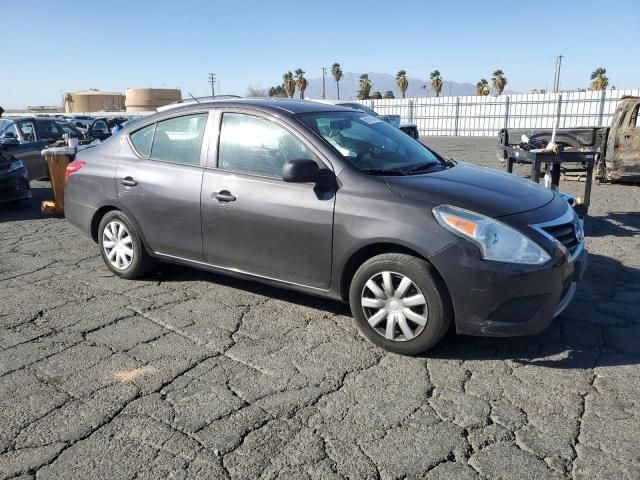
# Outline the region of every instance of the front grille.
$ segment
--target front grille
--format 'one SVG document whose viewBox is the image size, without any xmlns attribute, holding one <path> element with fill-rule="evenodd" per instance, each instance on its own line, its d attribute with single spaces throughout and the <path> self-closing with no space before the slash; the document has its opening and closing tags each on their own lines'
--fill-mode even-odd
<svg viewBox="0 0 640 480">
<path fill-rule="evenodd" d="M 580 243 L 577 236 L 576 227 L 576 222 L 565 223 L 565 224 L 543 227 L 545 231 L 565 246 L 572 256 Z"/>
<path fill-rule="evenodd" d="M 566 248 L 569 255 L 569 261 L 573 261 L 582 251 L 584 247 L 584 232 L 582 224 L 575 212 L 569 205 L 564 214 L 553 220 L 532 225 L 530 226 L 551 240 L 559 243 Z"/>
</svg>

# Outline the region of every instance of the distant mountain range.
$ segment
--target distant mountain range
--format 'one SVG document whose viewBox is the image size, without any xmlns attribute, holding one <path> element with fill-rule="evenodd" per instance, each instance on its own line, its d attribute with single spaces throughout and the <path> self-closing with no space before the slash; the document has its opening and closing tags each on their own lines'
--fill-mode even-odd
<svg viewBox="0 0 640 480">
<path fill-rule="evenodd" d="M 372 85 L 371 93 L 379 91 L 383 94 L 389 90 L 393 91 L 396 98 L 401 98 L 401 92 L 397 89 L 395 75 L 384 73 L 367 72 Z M 355 99 L 357 95 L 360 73 L 345 72 L 340 82 L 340 99 Z M 413 77 L 407 77 L 409 86 L 405 94 L 406 98 L 413 97 L 436 96 L 431 89 L 430 81 Z M 444 80 L 440 96 L 446 96 L 475 95 L 475 85 L 468 83 L 461 83 Z M 308 79 L 308 84 L 305 94 L 306 99 L 321 98 L 322 92 L 322 77 Z M 337 98 L 336 84 L 332 76 L 328 75 L 325 79 L 326 89 L 326 98 L 331 99 Z"/>
</svg>

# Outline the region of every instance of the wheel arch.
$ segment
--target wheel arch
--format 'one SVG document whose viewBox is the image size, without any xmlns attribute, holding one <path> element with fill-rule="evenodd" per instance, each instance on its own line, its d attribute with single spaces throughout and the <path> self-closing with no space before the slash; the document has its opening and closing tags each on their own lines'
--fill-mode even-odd
<svg viewBox="0 0 640 480">
<path fill-rule="evenodd" d="M 431 262 L 422 254 L 415 250 L 405 246 L 389 242 L 379 242 L 363 246 L 351 254 L 342 271 L 340 277 L 340 287 L 339 291 L 341 300 L 348 302 L 350 285 L 355 273 L 361 265 L 369 259 L 375 256 L 388 253 L 397 253 L 409 255 L 419 258 L 428 263 L 448 292 L 448 288 L 442 276 Z"/>
<path fill-rule="evenodd" d="M 112 204 L 104 205 L 98 208 L 92 217 L 90 229 L 91 237 L 94 242 L 98 243 L 98 228 L 103 217 L 108 213 L 112 211 L 120 211 L 125 214 L 134 225 L 136 231 L 142 242 L 143 246 L 150 255 L 152 252 L 138 223 L 133 215 L 126 209 L 121 206 Z"/>
</svg>

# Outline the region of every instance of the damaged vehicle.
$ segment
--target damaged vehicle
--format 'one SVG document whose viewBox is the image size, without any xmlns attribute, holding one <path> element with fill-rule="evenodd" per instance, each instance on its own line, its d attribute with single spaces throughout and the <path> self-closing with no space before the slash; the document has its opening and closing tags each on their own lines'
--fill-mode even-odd
<svg viewBox="0 0 640 480">
<path fill-rule="evenodd" d="M 569 304 L 586 267 L 583 227 L 574 211 L 561 194 L 507 173 L 446 159 L 382 120 L 358 110 L 316 102 L 269 99 L 238 99 L 185 104 L 140 119 L 95 147 L 79 152 L 67 169 L 64 212 L 68 221 L 96 243 L 107 267 L 123 280 L 146 276 L 158 262 L 172 262 L 347 302 L 363 335 L 378 346 L 401 354 L 416 355 L 436 345 L 452 325 L 461 334 L 492 336 L 526 335 L 543 331 Z"/>
<path fill-rule="evenodd" d="M 555 143 L 566 151 L 594 152 L 599 155 L 598 162 L 595 170 L 597 178 L 607 181 L 627 181 L 636 182 L 640 181 L 640 123 L 639 119 L 640 97 L 626 96 L 619 101 L 610 126 L 606 127 L 562 128 L 556 130 Z M 521 145 L 521 139 L 526 138 L 530 146 L 544 148 L 551 139 L 553 134 L 553 129 L 517 129 L 510 128 L 500 130 L 500 145 L 513 146 Z M 498 154 L 500 159 L 507 158 L 499 145 Z"/>
</svg>

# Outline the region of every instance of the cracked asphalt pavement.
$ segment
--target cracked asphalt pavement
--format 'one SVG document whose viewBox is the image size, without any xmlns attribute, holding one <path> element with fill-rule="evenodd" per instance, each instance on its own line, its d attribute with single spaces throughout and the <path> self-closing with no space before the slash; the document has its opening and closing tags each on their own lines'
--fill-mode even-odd
<svg viewBox="0 0 640 480">
<path fill-rule="evenodd" d="M 378 349 L 360 337 L 346 305 L 168 264 L 141 282 L 116 279 L 103 264 L 96 246 L 61 219 L 41 216 L 37 204 L 51 195 L 48 184 L 34 182 L 34 200 L 15 207 L 0 206 L 0 479 L 150 479 L 157 478 L 258 479 L 423 478 L 434 479 L 640 479 L 640 450 L 637 439 L 640 428 L 640 186 L 595 185 L 590 217 L 586 224 L 590 266 L 571 306 L 542 335 L 520 338 L 490 339 L 449 335 L 438 347 L 422 358 L 403 357 Z M 425 140 L 444 155 L 496 167 L 495 139 L 435 138 Z M 565 181 L 562 188 L 575 195 L 584 185 Z"/>
</svg>

